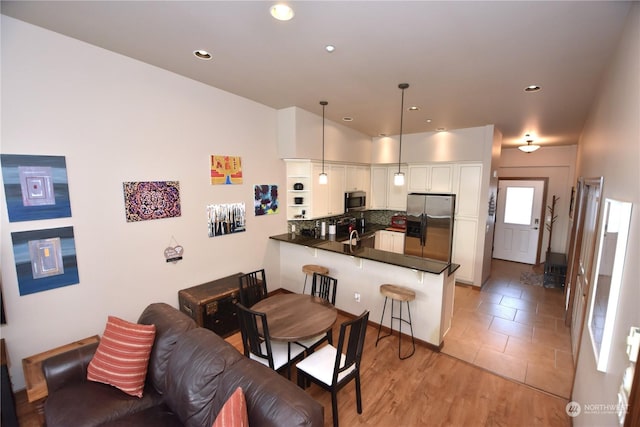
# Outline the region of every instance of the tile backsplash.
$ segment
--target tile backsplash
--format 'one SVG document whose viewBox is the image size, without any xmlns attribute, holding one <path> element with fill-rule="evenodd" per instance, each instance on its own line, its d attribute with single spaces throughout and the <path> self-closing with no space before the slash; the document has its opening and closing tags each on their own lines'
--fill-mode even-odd
<svg viewBox="0 0 640 427">
<path fill-rule="evenodd" d="M 332 221 L 336 221 L 340 219 L 349 217 L 358 219 L 363 215 L 367 224 L 371 224 L 390 225 L 391 217 L 396 214 L 403 214 L 407 213 L 403 211 L 385 210 L 366 210 L 368 211 L 357 212 L 311 220 L 288 220 L 288 231 L 291 231 L 291 225 L 295 225 L 297 234 L 304 230 L 311 230 L 315 227 L 316 221 L 325 221 L 329 223 Z"/>
</svg>

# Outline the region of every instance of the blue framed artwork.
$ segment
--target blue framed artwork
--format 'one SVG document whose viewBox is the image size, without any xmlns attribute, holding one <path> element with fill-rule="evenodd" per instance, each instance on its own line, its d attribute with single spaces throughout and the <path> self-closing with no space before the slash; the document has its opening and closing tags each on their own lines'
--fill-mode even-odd
<svg viewBox="0 0 640 427">
<path fill-rule="evenodd" d="M 278 185 L 255 185 L 254 190 L 254 208 L 255 216 L 268 215 L 278 213 L 279 204 L 278 199 Z"/>
<path fill-rule="evenodd" d="M 79 279 L 73 227 L 62 227 L 58 228 L 30 231 L 18 232 L 11 232 L 20 296 L 79 283 Z"/>
<path fill-rule="evenodd" d="M 0 158 L 2 169 L 9 220 L 11 222 L 15 222 L 67 217 L 71 217 L 70 201 L 65 156 L 18 155 L 1 154 Z"/>
</svg>

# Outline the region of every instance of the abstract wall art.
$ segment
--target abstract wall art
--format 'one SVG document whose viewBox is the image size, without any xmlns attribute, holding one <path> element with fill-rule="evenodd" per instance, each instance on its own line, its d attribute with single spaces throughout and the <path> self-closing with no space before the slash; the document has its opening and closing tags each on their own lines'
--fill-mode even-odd
<svg viewBox="0 0 640 427">
<path fill-rule="evenodd" d="M 275 214 L 279 212 L 278 191 L 278 185 L 255 185 L 254 190 L 254 206 L 255 216 Z"/>
<path fill-rule="evenodd" d="M 2 154 L 0 158 L 4 183 L 9 221 L 14 222 L 58 218 L 71 217 L 71 212 L 65 156 L 16 155 Z"/>
<path fill-rule="evenodd" d="M 76 255 L 73 227 L 56 228 L 32 231 L 16 232 L 11 233 L 20 295 L 25 295 L 79 283 L 79 278 Z"/>
<path fill-rule="evenodd" d="M 243 179 L 242 170 L 241 157 L 235 156 L 211 155 L 211 160 L 210 177 L 212 185 L 235 184 L 243 184 Z"/>
<path fill-rule="evenodd" d="M 125 203 L 126 218 L 127 222 L 133 222 L 157 219 L 177 217 L 181 216 L 181 207 L 178 181 L 156 181 L 152 182 L 124 182 L 123 187 Z"/>
<path fill-rule="evenodd" d="M 207 206 L 208 224 L 208 233 L 209 237 L 213 237 L 246 231 L 246 216 L 244 203 L 232 203 L 228 204 L 216 204 Z"/>
</svg>

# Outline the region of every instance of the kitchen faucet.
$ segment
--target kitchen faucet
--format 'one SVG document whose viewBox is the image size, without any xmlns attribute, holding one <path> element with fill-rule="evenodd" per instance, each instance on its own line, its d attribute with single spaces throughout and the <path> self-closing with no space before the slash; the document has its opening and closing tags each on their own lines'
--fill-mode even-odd
<svg viewBox="0 0 640 427">
<path fill-rule="evenodd" d="M 350 233 L 349 237 L 349 241 L 350 247 L 353 243 L 353 239 L 355 234 L 356 244 L 360 239 L 358 232 L 356 229 L 353 229 Z"/>
</svg>

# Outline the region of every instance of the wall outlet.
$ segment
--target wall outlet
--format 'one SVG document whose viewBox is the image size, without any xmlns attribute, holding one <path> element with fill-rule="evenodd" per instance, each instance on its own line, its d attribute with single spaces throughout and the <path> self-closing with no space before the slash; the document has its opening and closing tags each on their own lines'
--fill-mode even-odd
<svg viewBox="0 0 640 427">
<path fill-rule="evenodd" d="M 355 301 L 359 303 L 361 301 L 360 297 L 361 299 L 360 293 L 356 292 L 355 291 L 354 296 Z"/>
</svg>

